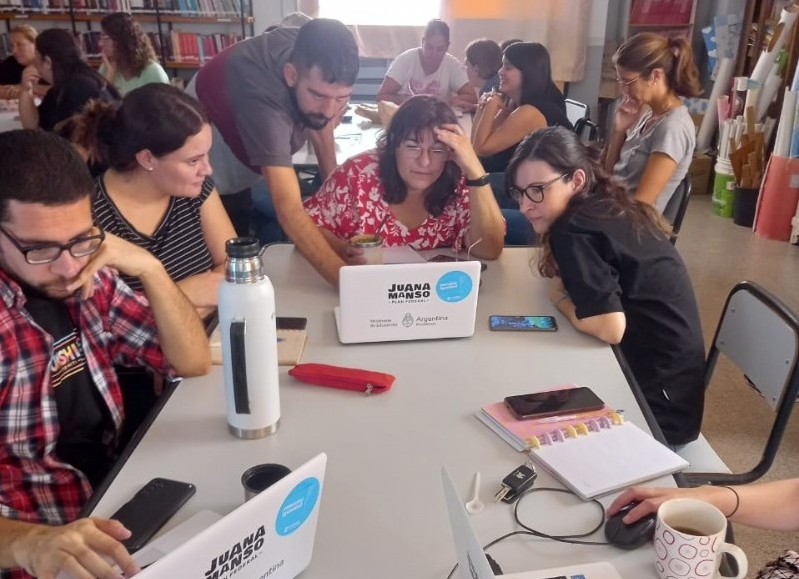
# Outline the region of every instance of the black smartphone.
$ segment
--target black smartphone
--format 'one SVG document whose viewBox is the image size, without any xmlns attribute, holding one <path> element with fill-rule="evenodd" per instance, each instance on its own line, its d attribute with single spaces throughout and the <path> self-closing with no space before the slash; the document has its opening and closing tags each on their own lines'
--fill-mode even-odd
<svg viewBox="0 0 799 579">
<path fill-rule="evenodd" d="M 276 316 L 276 330 L 305 330 L 307 325 L 307 318 L 301 317 L 286 317 Z"/>
<path fill-rule="evenodd" d="M 493 331 L 557 331 L 557 320 L 552 316 L 545 315 L 537 316 L 519 316 L 497 315 L 491 315 L 489 318 L 489 328 Z"/>
<path fill-rule="evenodd" d="M 120 521 L 131 533 L 131 537 L 121 542 L 130 553 L 134 553 L 146 544 L 153 535 L 196 493 L 196 487 L 192 484 L 174 480 L 161 478 L 154 478 L 135 494 L 133 498 L 120 508 L 111 518 Z"/>
<path fill-rule="evenodd" d="M 600 410 L 604 407 L 604 402 L 588 387 L 579 387 L 506 397 L 504 401 L 509 410 L 519 419 L 531 419 Z"/>
</svg>

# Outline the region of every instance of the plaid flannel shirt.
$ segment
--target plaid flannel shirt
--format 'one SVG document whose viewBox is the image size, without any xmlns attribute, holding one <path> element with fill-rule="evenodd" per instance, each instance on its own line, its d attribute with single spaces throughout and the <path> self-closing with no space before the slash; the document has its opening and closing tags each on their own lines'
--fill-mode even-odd
<svg viewBox="0 0 799 579">
<path fill-rule="evenodd" d="M 57 459 L 54 452 L 59 434 L 59 425 L 56 403 L 50 383 L 50 366 L 53 339 L 35 323 L 24 308 L 25 297 L 19 286 L 0 270 L 0 516 L 17 520 L 53 524 L 61 524 L 74 520 L 93 490 L 82 472 Z M 119 435 L 123 421 L 122 395 L 113 365 L 145 366 L 163 374 L 171 374 L 170 369 L 161 351 L 153 314 L 145 297 L 132 291 L 112 270 L 102 270 L 95 277 L 95 291 L 90 299 L 83 301 L 74 296 L 65 300 L 71 317 L 79 331 L 88 371 L 110 412 L 114 427 L 114 439 Z"/>
</svg>

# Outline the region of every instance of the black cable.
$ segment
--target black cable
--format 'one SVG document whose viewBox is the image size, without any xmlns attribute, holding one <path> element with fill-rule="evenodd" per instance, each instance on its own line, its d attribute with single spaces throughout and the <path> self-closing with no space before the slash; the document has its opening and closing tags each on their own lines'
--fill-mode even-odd
<svg viewBox="0 0 799 579">
<path fill-rule="evenodd" d="M 519 497 L 514 507 L 514 518 L 517 524 L 534 536 L 570 544 L 590 545 L 603 546 L 610 543 L 595 541 L 585 541 L 577 540 L 591 535 L 601 529 L 605 522 L 606 517 L 604 506 L 597 500 L 593 498 L 590 502 L 598 506 L 601 514 L 600 520 L 596 526 L 589 531 L 581 534 L 561 535 L 552 535 L 538 531 L 522 523 L 519 517 L 518 512 L 519 506 L 523 498 L 535 492 L 545 491 L 557 492 L 574 495 L 572 491 L 566 489 L 546 487 L 539 487 L 530 489 Z"/>
<path fill-rule="evenodd" d="M 538 531 L 522 523 L 519 517 L 518 512 L 519 506 L 523 498 L 535 492 L 546 491 L 559 492 L 574 495 L 572 491 L 566 489 L 546 487 L 540 487 L 536 488 L 532 488 L 525 492 L 516 500 L 513 511 L 515 522 L 525 530 L 515 531 L 505 534 L 483 546 L 484 551 L 504 540 L 512 536 L 519 535 L 529 535 L 564 543 L 595 546 L 605 546 L 610 544 L 606 542 L 592 541 L 583 541 L 577 540 L 591 535 L 601 529 L 605 522 L 605 510 L 602 504 L 596 499 L 591 499 L 590 502 L 598 506 L 601 514 L 600 522 L 593 528 L 585 533 L 566 535 L 552 535 Z M 458 567 L 457 563 L 445 579 L 451 579 Z"/>
</svg>

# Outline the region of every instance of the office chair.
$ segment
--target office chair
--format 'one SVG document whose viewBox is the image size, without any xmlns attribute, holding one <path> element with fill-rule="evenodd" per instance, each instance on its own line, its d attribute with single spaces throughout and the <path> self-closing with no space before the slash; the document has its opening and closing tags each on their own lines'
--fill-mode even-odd
<svg viewBox="0 0 799 579">
<path fill-rule="evenodd" d="M 677 238 L 684 218 L 687 211 L 688 204 L 692 190 L 690 176 L 686 175 L 684 179 L 679 183 L 669 201 L 663 211 L 663 216 L 672 224 L 672 230 L 670 239 L 672 244 L 676 244 Z"/>
<path fill-rule="evenodd" d="M 743 374 L 752 387 L 758 391 L 776 415 L 759 462 L 750 471 L 739 473 L 703 472 L 683 473 L 689 484 L 742 484 L 751 482 L 763 476 L 773 463 L 799 392 L 799 317 L 781 301 L 769 292 L 753 282 L 743 281 L 734 286 L 728 297 L 708 355 L 705 374 L 705 387 L 709 384 L 719 355 L 724 354 Z M 692 443 L 678 453 L 687 459 Z M 693 468 L 704 466 L 697 464 Z"/>
<path fill-rule="evenodd" d="M 576 134 L 583 138 L 585 129 L 589 128 L 588 141 L 595 141 L 598 136 L 598 126 L 590 118 L 590 111 L 588 105 L 572 99 L 565 99 L 566 113 L 568 119 L 572 125 Z"/>
</svg>

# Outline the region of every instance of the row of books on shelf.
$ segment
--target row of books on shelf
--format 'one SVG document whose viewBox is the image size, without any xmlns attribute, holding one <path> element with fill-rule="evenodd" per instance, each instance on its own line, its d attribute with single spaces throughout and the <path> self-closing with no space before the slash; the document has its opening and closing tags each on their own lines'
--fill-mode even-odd
<svg viewBox="0 0 799 579">
<path fill-rule="evenodd" d="M 634 26 L 637 25 L 671 25 L 690 24 L 694 0 L 633 0 L 630 15 L 630 24 Z"/>
<path fill-rule="evenodd" d="M 170 33 L 163 35 L 163 48 L 158 34 L 153 32 L 147 33 L 158 55 L 168 62 L 177 62 L 189 64 L 200 64 L 204 63 L 223 50 L 242 40 L 240 35 L 216 33 L 212 34 L 203 34 L 191 33 L 174 30 Z M 80 33 L 80 41 L 84 54 L 90 58 L 100 58 L 99 42 L 100 38 L 100 31 L 88 31 Z"/>
<path fill-rule="evenodd" d="M 53 13 L 69 13 L 70 7 L 79 12 L 112 12 L 117 11 L 151 13 L 157 9 L 165 14 L 200 17 L 237 17 L 241 15 L 242 5 L 242 0 L 0 0 L 0 11 L 5 11 L 48 14 Z"/>
</svg>

